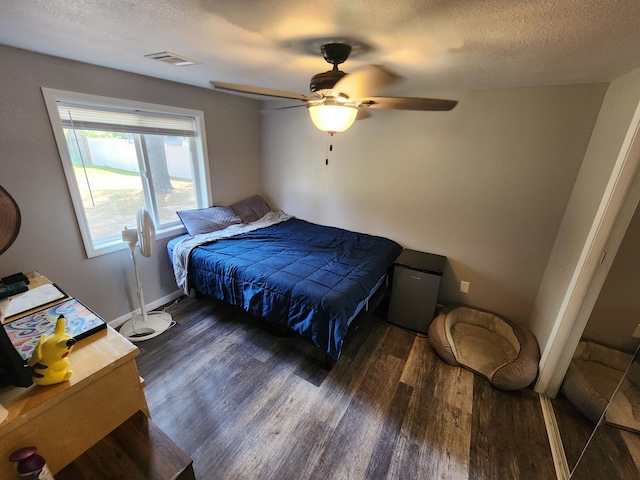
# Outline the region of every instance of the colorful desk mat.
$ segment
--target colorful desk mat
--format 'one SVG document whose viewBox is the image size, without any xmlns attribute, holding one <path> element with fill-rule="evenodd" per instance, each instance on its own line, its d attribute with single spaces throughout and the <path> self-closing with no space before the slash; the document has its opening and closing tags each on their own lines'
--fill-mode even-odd
<svg viewBox="0 0 640 480">
<path fill-rule="evenodd" d="M 74 297 L 66 301 L 43 310 L 12 321 L 3 326 L 14 347 L 25 361 L 30 357 L 40 337 L 44 334 L 50 335 L 54 333 L 56 321 L 60 315 L 64 315 L 66 322 L 65 331 L 77 340 L 81 339 L 106 328 L 106 323 Z"/>
</svg>

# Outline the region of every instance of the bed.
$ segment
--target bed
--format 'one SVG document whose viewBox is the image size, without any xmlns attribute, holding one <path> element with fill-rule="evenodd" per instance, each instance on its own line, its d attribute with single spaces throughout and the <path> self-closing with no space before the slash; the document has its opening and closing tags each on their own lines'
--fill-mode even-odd
<svg viewBox="0 0 640 480">
<path fill-rule="evenodd" d="M 385 280 L 389 269 L 403 248 L 398 244 L 386 238 L 316 224 L 292 217 L 281 211 L 273 212 L 265 204 L 248 214 L 242 207 L 249 199 L 260 204 L 264 201 L 260 198 L 251 197 L 216 213 L 226 218 L 213 227 L 190 228 L 181 215 L 189 234 L 171 240 L 167 245 L 177 283 L 188 295 L 199 294 L 215 298 L 240 307 L 250 313 L 295 332 L 324 352 L 327 369 L 340 357 L 342 346 L 350 324 Z"/>
</svg>

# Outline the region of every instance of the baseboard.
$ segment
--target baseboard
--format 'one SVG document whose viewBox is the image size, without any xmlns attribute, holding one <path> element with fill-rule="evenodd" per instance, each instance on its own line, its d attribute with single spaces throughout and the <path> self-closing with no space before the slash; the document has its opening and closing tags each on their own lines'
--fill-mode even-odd
<svg viewBox="0 0 640 480">
<path fill-rule="evenodd" d="M 180 290 L 176 290 L 170 294 L 160 298 L 155 301 L 150 303 L 146 305 L 147 311 L 150 311 L 175 300 L 183 295 L 183 292 Z M 139 310 L 135 310 L 113 320 L 108 322 L 107 321 L 108 325 L 115 329 L 121 326 L 127 321 L 131 319 Z"/>
<path fill-rule="evenodd" d="M 543 394 L 539 394 L 540 401 L 553 459 L 556 472 L 557 480 L 569 480 L 570 473 L 557 422 L 551 401 L 549 397 Z"/>
</svg>

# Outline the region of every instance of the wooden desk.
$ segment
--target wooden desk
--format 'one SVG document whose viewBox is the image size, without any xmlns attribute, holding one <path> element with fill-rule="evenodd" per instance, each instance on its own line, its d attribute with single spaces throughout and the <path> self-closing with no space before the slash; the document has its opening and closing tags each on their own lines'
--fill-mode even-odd
<svg viewBox="0 0 640 480">
<path fill-rule="evenodd" d="M 28 388 L 6 387 L 0 389 L 0 402 L 8 411 L 8 417 L 0 426 L 0 479 L 15 478 L 16 466 L 7 460 L 10 453 L 20 448 L 33 445 L 46 460 L 51 472 L 55 474 L 140 410 L 149 417 L 149 412 L 135 360 L 139 349 L 111 328 L 106 329 L 78 342 L 69 357 L 73 375 L 69 381 L 51 386 L 32 386 Z"/>
</svg>

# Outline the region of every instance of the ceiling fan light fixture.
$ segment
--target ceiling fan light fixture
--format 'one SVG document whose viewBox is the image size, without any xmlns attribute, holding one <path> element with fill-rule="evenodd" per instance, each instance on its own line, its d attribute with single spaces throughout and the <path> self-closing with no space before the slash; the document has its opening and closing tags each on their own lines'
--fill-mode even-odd
<svg viewBox="0 0 640 480">
<path fill-rule="evenodd" d="M 337 66 L 347 60 L 352 50 L 351 42 L 336 40 L 322 44 L 321 51 L 325 60 L 334 66 L 332 70 L 314 75 L 310 82 L 311 96 L 273 89 L 217 82 L 211 82 L 215 89 L 240 94 L 256 95 L 302 101 L 307 106 L 313 123 L 319 130 L 333 134 L 347 130 L 357 118 L 367 118 L 369 109 L 427 111 L 448 111 L 456 106 L 458 101 L 426 98 L 377 96 L 401 80 L 401 76 L 381 65 L 368 65 L 348 74 L 339 70 Z M 294 105 L 281 108 L 293 108 L 300 105 Z"/>
<path fill-rule="evenodd" d="M 357 108 L 351 106 L 331 104 L 325 104 L 321 105 L 313 105 L 308 107 L 312 121 L 319 130 L 327 132 L 331 134 L 342 132 L 348 129 L 354 122 L 358 112 Z"/>
</svg>

